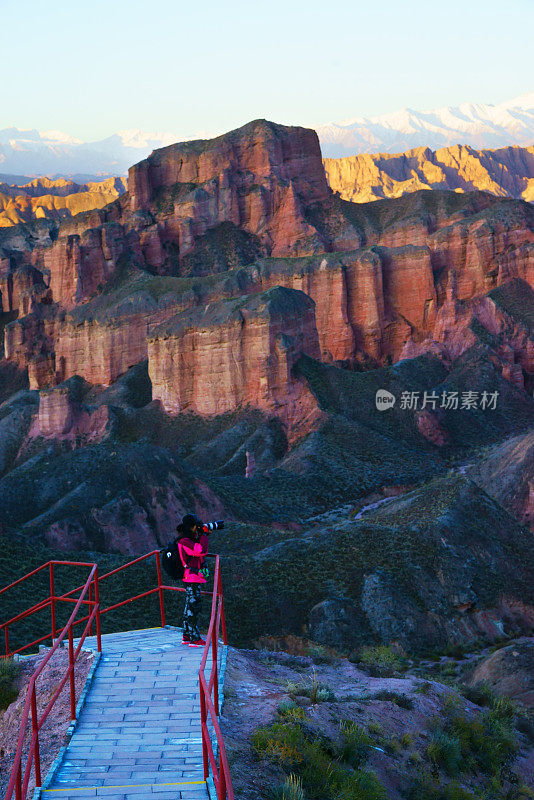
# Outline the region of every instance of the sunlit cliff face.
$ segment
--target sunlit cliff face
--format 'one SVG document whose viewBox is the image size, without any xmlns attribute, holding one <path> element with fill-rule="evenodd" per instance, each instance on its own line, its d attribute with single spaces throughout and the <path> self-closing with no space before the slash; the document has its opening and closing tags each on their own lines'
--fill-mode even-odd
<svg viewBox="0 0 534 800">
<path fill-rule="evenodd" d="M 422 189 L 446 189 L 462 192 L 478 190 L 489 192 L 498 196 L 509 197 L 534 202 L 534 147 L 509 147 L 496 150 L 477 150 L 467 146 L 458 145 L 433 151 L 425 146 L 399 154 L 362 154 L 335 159 L 331 158 L 323 160 L 330 187 L 344 199 L 356 202 L 366 202 L 383 198 L 393 198 Z"/>
</svg>

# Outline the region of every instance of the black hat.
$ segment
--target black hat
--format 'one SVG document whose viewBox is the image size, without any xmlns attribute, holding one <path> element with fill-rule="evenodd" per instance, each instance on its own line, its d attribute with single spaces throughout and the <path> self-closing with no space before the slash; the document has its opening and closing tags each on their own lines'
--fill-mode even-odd
<svg viewBox="0 0 534 800">
<path fill-rule="evenodd" d="M 196 526 L 200 527 L 202 524 L 200 520 L 195 515 L 191 514 L 186 514 L 183 518 L 181 523 L 179 527 L 184 531 L 188 531 L 192 530 L 192 528 Z"/>
</svg>

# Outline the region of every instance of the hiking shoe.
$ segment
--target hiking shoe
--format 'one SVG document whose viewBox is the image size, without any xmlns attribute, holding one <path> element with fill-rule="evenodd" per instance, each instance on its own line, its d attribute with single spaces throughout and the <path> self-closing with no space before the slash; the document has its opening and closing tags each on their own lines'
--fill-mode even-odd
<svg viewBox="0 0 534 800">
<path fill-rule="evenodd" d="M 183 644 L 189 644 L 191 640 L 189 635 L 183 634 L 182 643 Z"/>
<path fill-rule="evenodd" d="M 205 646 L 206 642 L 206 641 L 201 638 L 195 640 L 193 640 L 189 642 L 189 646 L 192 647 L 201 647 Z"/>
</svg>

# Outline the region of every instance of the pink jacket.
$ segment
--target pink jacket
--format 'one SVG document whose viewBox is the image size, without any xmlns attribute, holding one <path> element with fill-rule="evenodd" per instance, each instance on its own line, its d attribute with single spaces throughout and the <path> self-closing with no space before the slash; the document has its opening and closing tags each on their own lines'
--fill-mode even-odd
<svg viewBox="0 0 534 800">
<path fill-rule="evenodd" d="M 208 551 L 208 537 L 203 534 L 198 541 L 193 540 L 185 537 L 178 540 L 178 549 L 184 568 L 184 574 L 183 581 L 187 583 L 194 583 L 205 584 L 206 580 L 204 576 L 199 574 L 199 569 L 201 569 L 204 563 L 204 558 Z"/>
</svg>

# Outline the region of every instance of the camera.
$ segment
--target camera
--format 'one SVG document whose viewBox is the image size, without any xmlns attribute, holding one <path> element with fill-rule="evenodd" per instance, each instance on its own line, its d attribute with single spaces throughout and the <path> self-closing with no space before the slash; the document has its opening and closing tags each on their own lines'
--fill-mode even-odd
<svg viewBox="0 0 534 800">
<path fill-rule="evenodd" d="M 207 534 L 212 532 L 216 530 L 220 530 L 224 528 L 224 520 L 219 520 L 202 524 L 202 531 Z"/>
</svg>

